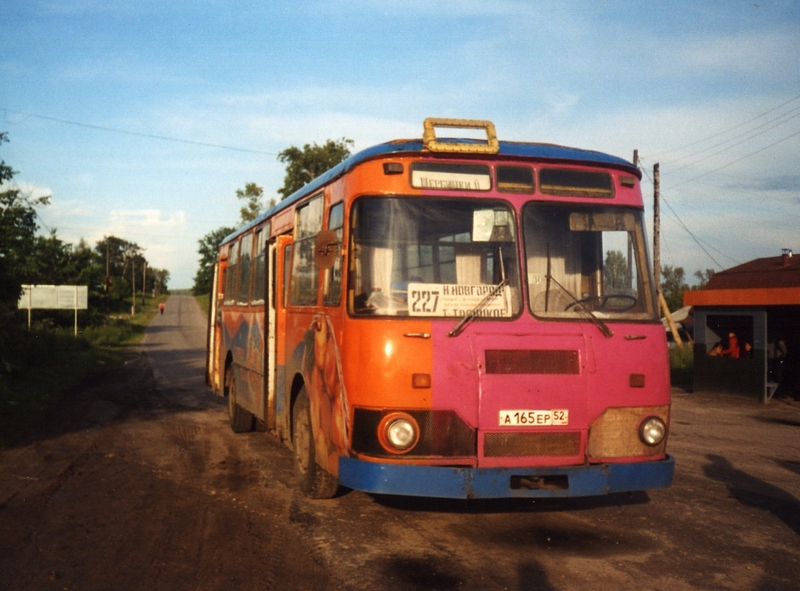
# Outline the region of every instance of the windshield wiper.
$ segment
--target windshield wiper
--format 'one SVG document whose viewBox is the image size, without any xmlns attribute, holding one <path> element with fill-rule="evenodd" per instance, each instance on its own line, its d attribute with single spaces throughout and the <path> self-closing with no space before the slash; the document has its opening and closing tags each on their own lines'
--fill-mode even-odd
<svg viewBox="0 0 800 591">
<path fill-rule="evenodd" d="M 459 335 L 470 322 L 479 316 L 479 312 L 488 305 L 491 300 L 495 298 L 508 283 L 508 280 L 504 278 L 471 310 L 462 319 L 454 328 L 447 333 L 447 336 L 452 337 Z"/>
<path fill-rule="evenodd" d="M 558 282 L 555 278 L 551 276 L 548 268 L 548 273 L 546 277 L 548 281 L 548 289 L 550 280 L 551 281 L 574 301 L 573 307 L 578 310 L 584 312 L 597 327 L 606 338 L 611 338 L 614 334 L 602 320 L 595 315 L 592 311 L 588 309 L 566 288 Z"/>
<path fill-rule="evenodd" d="M 449 337 L 454 337 L 461 333 L 467 325 L 478 316 L 480 311 L 487 306 L 490 301 L 495 298 L 508 283 L 508 279 L 506 277 L 503 259 L 502 247 L 498 247 L 499 270 L 500 270 L 501 281 L 455 326 L 452 330 L 447 333 Z"/>
</svg>

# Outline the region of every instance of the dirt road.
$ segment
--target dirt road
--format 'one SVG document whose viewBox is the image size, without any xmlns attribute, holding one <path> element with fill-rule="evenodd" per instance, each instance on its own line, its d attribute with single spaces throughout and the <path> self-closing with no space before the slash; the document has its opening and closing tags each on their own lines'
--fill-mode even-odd
<svg viewBox="0 0 800 591">
<path fill-rule="evenodd" d="M 668 490 L 598 499 L 557 502 L 463 502 L 375 497 L 351 491 L 329 501 L 308 501 L 295 491 L 290 452 L 262 432 L 235 436 L 228 428 L 226 406 L 208 392 L 202 382 L 205 322 L 191 297 L 172 297 L 148 330 L 140 351 L 123 368 L 77 390 L 25 441 L 0 453 L 0 590 L 164 590 L 335 589 L 349 590 L 486 589 L 536 590 L 663 589 L 800 590 L 800 405 L 777 400 L 765 407 L 753 401 L 721 396 L 675 394 L 670 452 L 677 457 L 675 484 Z"/>
</svg>

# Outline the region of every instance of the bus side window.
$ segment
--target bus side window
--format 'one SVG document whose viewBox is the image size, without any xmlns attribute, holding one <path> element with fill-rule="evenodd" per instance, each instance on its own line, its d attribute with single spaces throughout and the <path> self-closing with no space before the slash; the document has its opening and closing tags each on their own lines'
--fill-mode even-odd
<svg viewBox="0 0 800 591">
<path fill-rule="evenodd" d="M 239 274 L 236 303 L 241 306 L 245 306 L 249 304 L 250 292 L 250 277 L 251 257 L 253 242 L 253 234 L 248 234 L 242 237 L 239 258 Z"/>
<path fill-rule="evenodd" d="M 342 256 L 337 256 L 331 269 L 326 269 L 323 291 L 323 304 L 327 306 L 334 306 L 338 305 L 341 297 L 342 281 Z M 331 208 L 329 216 L 328 229 L 335 231 L 337 236 L 338 243 L 336 247 L 340 252 L 343 235 L 343 202 L 335 205 Z"/>
<path fill-rule="evenodd" d="M 315 305 L 317 301 L 318 279 L 318 269 L 315 263 L 315 251 L 316 237 L 322 228 L 323 208 L 323 201 L 321 193 L 305 205 L 297 209 L 294 239 L 294 249 L 292 254 L 291 269 L 290 295 L 289 300 L 290 305 Z"/>
<path fill-rule="evenodd" d="M 266 284 L 266 237 L 267 231 L 261 229 L 256 232 L 255 239 L 255 248 L 253 260 L 253 281 L 252 296 L 250 301 L 251 305 L 257 305 L 264 304 L 265 300 Z"/>
<path fill-rule="evenodd" d="M 282 298 L 281 306 L 285 309 L 289 301 L 289 287 L 291 271 L 292 245 L 288 244 L 284 249 L 283 285 Z"/>
<path fill-rule="evenodd" d="M 225 282 L 223 303 L 227 305 L 231 305 L 235 303 L 236 296 L 235 291 L 236 283 L 238 250 L 239 242 L 237 241 L 229 245 L 228 254 L 228 261 L 226 269 L 226 275 Z"/>
</svg>

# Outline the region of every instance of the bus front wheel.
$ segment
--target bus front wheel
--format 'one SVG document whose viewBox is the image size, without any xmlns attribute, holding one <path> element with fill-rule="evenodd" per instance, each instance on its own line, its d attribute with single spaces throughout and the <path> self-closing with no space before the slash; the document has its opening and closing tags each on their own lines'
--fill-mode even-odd
<svg viewBox="0 0 800 591">
<path fill-rule="evenodd" d="M 232 368 L 228 375 L 228 405 L 230 424 L 231 428 L 234 433 L 243 433 L 252 431 L 254 422 L 254 415 L 242 408 L 237 402 L 236 392 L 237 390 L 235 377 Z"/>
<path fill-rule="evenodd" d="M 311 421 L 309 400 L 305 387 L 303 387 L 294 405 L 293 414 L 293 427 L 292 434 L 295 462 L 295 471 L 301 491 L 308 497 L 316 499 L 325 499 L 334 497 L 338 489 L 338 480 L 317 464 L 315 458 L 315 448 Z"/>
</svg>

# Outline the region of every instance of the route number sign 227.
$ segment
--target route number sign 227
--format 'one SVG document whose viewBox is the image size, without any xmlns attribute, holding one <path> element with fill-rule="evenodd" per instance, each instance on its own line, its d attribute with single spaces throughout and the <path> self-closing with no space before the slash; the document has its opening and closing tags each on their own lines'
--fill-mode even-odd
<svg viewBox="0 0 800 591">
<path fill-rule="evenodd" d="M 409 303 L 412 315 L 417 314 L 436 314 L 439 301 L 439 290 L 413 290 L 410 294 Z"/>
<path fill-rule="evenodd" d="M 408 284 L 406 293 L 409 316 L 462 317 L 474 313 L 482 317 L 501 318 L 511 317 L 511 310 L 508 304 L 510 293 L 507 286 L 499 290 L 497 285 L 486 284 L 474 285 L 442 284 L 432 284 L 415 282 Z M 481 310 L 475 310 L 479 305 Z"/>
</svg>

